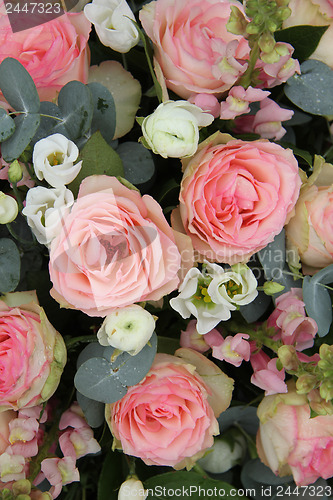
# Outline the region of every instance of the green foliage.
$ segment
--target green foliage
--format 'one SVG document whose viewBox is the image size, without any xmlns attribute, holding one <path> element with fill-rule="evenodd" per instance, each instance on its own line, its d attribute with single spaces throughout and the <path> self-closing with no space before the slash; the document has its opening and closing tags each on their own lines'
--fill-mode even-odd
<svg viewBox="0 0 333 500">
<path fill-rule="evenodd" d="M 317 26 L 301 25 L 299 26 L 295 26 L 275 32 L 274 37 L 277 42 L 285 42 L 291 44 L 294 48 L 293 58 L 297 59 L 302 62 L 309 58 L 316 49 L 319 43 L 321 38 L 329 26 Z"/>
<path fill-rule="evenodd" d="M 58 97 L 58 106 L 60 110 L 64 125 L 67 130 L 70 139 L 74 141 L 83 136 L 89 131 L 92 122 L 93 114 L 93 100 L 91 92 L 87 86 L 78 81 L 72 81 L 63 86 Z M 54 133 L 58 132 L 56 125 L 53 132 Z"/>
<path fill-rule="evenodd" d="M 92 134 L 99 130 L 106 142 L 110 142 L 113 138 L 116 126 L 116 110 L 114 100 L 112 95 L 106 87 L 96 82 L 92 82 L 87 85 L 92 94 L 93 104 L 93 115 L 91 125 L 91 132 Z"/>
<path fill-rule="evenodd" d="M 40 122 L 40 117 L 39 113 L 30 113 L 25 115 L 19 115 L 14 118 L 14 121 L 16 129 L 9 139 L 5 141 L 1 144 L 1 152 L 4 160 L 10 163 L 11 162 L 19 157 L 27 147 L 34 136 L 39 126 Z"/>
<path fill-rule="evenodd" d="M 0 292 L 5 293 L 13 291 L 17 286 L 19 282 L 20 278 L 20 255 L 18 249 L 16 245 L 11 239 L 7 238 L 1 238 L 0 241 Z"/>
<path fill-rule="evenodd" d="M 98 485 L 98 489 L 97 500 L 117 500 L 118 496 L 118 490 L 120 486 L 125 479 L 123 474 L 121 465 L 122 465 L 121 457 L 119 452 L 110 450 L 105 457 L 101 473 L 99 478 Z"/>
<path fill-rule="evenodd" d="M 292 476 L 285 476 L 281 477 L 277 476 L 266 466 L 258 459 L 249 460 L 242 468 L 241 477 L 241 481 L 243 485 L 249 492 L 250 488 L 255 494 L 250 496 L 256 500 L 261 500 L 265 498 L 271 498 L 271 495 L 278 491 L 279 491 L 278 486 L 283 485 L 285 489 L 289 485 L 295 485 L 292 481 Z"/>
<path fill-rule="evenodd" d="M 141 187 L 147 185 L 152 179 L 155 173 L 155 167 L 152 155 L 142 144 L 135 142 L 123 142 L 116 150 L 122 161 L 124 169 L 124 175 L 126 179 L 134 185 Z"/>
<path fill-rule="evenodd" d="M 2 142 L 6 140 L 14 133 L 15 129 L 15 125 L 14 121 L 7 113 L 5 109 L 1 108 L 0 109 L 0 142 Z"/>
<path fill-rule="evenodd" d="M 15 59 L 8 57 L 0 64 L 0 88 L 5 98 L 14 110 L 34 113 L 38 113 L 40 106 L 40 102 L 36 87 L 31 76 L 21 63 Z"/>
<path fill-rule="evenodd" d="M 106 142 L 99 131 L 96 131 L 87 142 L 80 153 L 80 159 L 84 160 L 81 170 L 78 175 L 68 187 L 72 190 L 75 196 L 78 192 L 80 184 L 85 177 L 92 175 L 124 176 L 124 172 L 121 160 L 118 154 Z"/>
<path fill-rule="evenodd" d="M 327 116 L 333 114 L 333 70 L 328 66 L 320 61 L 314 60 L 306 60 L 301 66 L 301 75 L 296 74 L 288 79 L 285 89 L 285 93 L 289 100 L 304 111 L 316 115 Z"/>
<path fill-rule="evenodd" d="M 325 336 L 329 331 L 332 320 L 332 305 L 330 295 L 327 288 L 321 285 L 333 283 L 333 263 L 325 268 L 319 271 L 313 277 L 305 276 L 303 283 L 303 298 L 308 316 L 309 316 L 315 320 L 318 326 L 318 335 L 321 337 Z"/>
</svg>

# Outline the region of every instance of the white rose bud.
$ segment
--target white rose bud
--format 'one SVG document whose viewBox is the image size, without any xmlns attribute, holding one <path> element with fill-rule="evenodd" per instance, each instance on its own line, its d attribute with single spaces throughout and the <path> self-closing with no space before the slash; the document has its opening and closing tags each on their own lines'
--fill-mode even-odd
<svg viewBox="0 0 333 500">
<path fill-rule="evenodd" d="M 167 101 L 159 105 L 153 113 L 145 118 L 142 123 L 142 127 L 143 137 L 142 142 L 145 146 L 150 148 L 153 152 L 160 155 L 165 158 L 170 157 L 179 158 L 191 156 L 196 152 L 198 146 L 199 136 L 199 127 L 210 125 L 214 119 L 212 115 L 203 111 L 195 105 L 183 100 L 177 101 Z"/>
<path fill-rule="evenodd" d="M 107 316 L 97 334 L 99 343 L 104 346 L 111 346 L 122 351 L 126 351 L 133 356 L 139 353 L 149 340 L 154 332 L 155 326 L 155 317 L 140 306 L 135 304 L 127 307 L 117 309 Z"/>
<path fill-rule="evenodd" d="M 209 473 L 216 474 L 222 473 L 241 463 L 246 451 L 246 445 L 245 438 L 240 435 L 232 437 L 235 439 L 230 439 L 230 435 L 227 439 L 221 438 L 215 439 L 213 447 L 209 451 L 206 456 L 198 460 L 199 465 L 206 471 Z"/>
<path fill-rule="evenodd" d="M 70 208 L 74 202 L 74 197 L 72 192 L 68 189 L 64 187 L 51 189 L 40 186 L 29 189 L 26 198 L 26 205 L 22 212 L 27 218 L 28 224 L 39 243 L 49 245 L 54 238 L 59 234 L 64 218 L 69 214 Z"/>
<path fill-rule="evenodd" d="M 84 7 L 84 13 L 86 17 L 94 26 L 97 34 L 102 44 L 120 53 L 125 53 L 138 43 L 139 39 L 138 31 L 132 21 L 136 21 L 133 13 L 125 0 L 94 0 Z"/>
<path fill-rule="evenodd" d="M 139 498 L 145 500 L 148 495 L 144 489 L 142 482 L 138 479 L 134 477 L 130 478 L 123 482 L 119 490 L 118 495 L 118 500 L 126 500 L 129 498 Z"/>
<path fill-rule="evenodd" d="M 78 157 L 79 151 L 75 143 L 71 141 L 61 134 L 53 134 L 37 142 L 34 147 L 33 154 L 33 164 L 36 175 L 39 180 L 45 179 L 52 187 L 58 188 L 70 183 L 75 179 L 82 167 L 82 161 L 74 164 Z"/>
<path fill-rule="evenodd" d="M 237 264 L 232 266 L 231 265 L 231 270 L 224 271 L 222 267 L 220 267 L 220 271 L 215 275 L 208 287 L 208 293 L 214 303 L 232 306 L 239 306 L 249 304 L 255 299 L 258 294 L 257 287 L 257 281 L 253 273 L 249 267 L 244 264 Z"/>
<path fill-rule="evenodd" d="M 18 205 L 15 199 L 11 196 L 7 195 L 0 191 L 0 224 L 6 224 L 12 222 L 17 217 L 18 213 Z"/>
</svg>

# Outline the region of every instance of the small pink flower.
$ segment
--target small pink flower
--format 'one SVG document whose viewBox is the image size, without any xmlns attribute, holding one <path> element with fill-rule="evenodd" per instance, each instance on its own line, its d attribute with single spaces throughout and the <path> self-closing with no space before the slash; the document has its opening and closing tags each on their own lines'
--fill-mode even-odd
<svg viewBox="0 0 333 500">
<path fill-rule="evenodd" d="M 75 465 L 75 460 L 71 457 L 65 457 L 61 459 L 59 458 L 52 458 L 44 459 L 41 463 L 41 471 L 52 486 L 50 492 L 54 500 L 60 493 L 62 489 L 62 486 L 80 480 L 79 472 Z"/>
<path fill-rule="evenodd" d="M 59 437 L 59 444 L 62 452 L 64 456 L 69 456 L 74 459 L 78 459 L 88 454 L 95 454 L 101 450 L 100 446 L 94 437 L 92 429 L 86 424 L 86 426 L 78 429 L 72 429 L 65 432 Z"/>
<path fill-rule="evenodd" d="M 86 427 L 87 423 L 84 417 L 83 411 L 77 402 L 74 402 L 69 409 L 64 412 L 60 418 L 59 427 L 60 430 L 63 430 L 68 427 L 71 427 L 76 429 Z"/>
<path fill-rule="evenodd" d="M 7 452 L 0 454 L 0 476 L 1 482 L 6 483 L 12 481 L 17 481 L 21 479 L 25 479 L 26 476 L 25 471 L 25 458 L 20 455 L 13 455 Z"/>
<path fill-rule="evenodd" d="M 281 54 L 278 62 L 272 63 L 266 63 L 261 60 L 258 62 L 256 67 L 261 69 L 260 75 L 261 85 L 264 88 L 271 88 L 287 81 L 290 77 L 296 73 L 301 74 L 299 62 L 291 57 L 295 49 L 291 45 L 284 42 L 278 42 L 275 46 L 275 51 Z"/>
<path fill-rule="evenodd" d="M 318 330 L 315 320 L 306 316 L 305 305 L 302 299 L 302 290 L 298 288 L 294 288 L 278 297 L 276 301 L 276 308 L 267 320 L 267 326 L 275 328 L 277 332 L 273 340 L 282 340 L 283 344 L 288 345 L 294 345 L 299 352 L 312 346 L 314 341 L 314 338 Z"/>
<path fill-rule="evenodd" d="M 206 341 L 206 335 L 199 334 L 196 328 L 197 320 L 190 320 L 185 331 L 181 331 L 180 342 L 180 346 L 193 349 L 201 353 L 208 351 L 210 347 Z"/>
<path fill-rule="evenodd" d="M 240 133 L 255 133 L 261 136 L 262 138 L 278 140 L 282 138 L 286 131 L 281 124 L 282 121 L 287 121 L 291 119 L 294 113 L 293 111 L 282 108 L 275 102 L 269 98 L 265 98 L 260 104 L 260 109 L 255 115 L 243 116 L 236 119 L 235 123 L 236 125 L 235 132 Z"/>
<path fill-rule="evenodd" d="M 39 422 L 34 418 L 26 418 L 18 417 L 10 422 L 9 425 L 10 432 L 9 436 L 10 448 L 10 453 L 17 455 L 21 455 L 27 458 L 37 455 L 38 451 L 38 447 L 37 436 L 39 428 Z"/>
<path fill-rule="evenodd" d="M 254 373 L 251 378 L 251 383 L 264 390 L 266 396 L 278 393 L 287 393 L 287 386 L 284 381 L 285 375 L 285 371 L 283 368 L 280 372 L 276 366 L 277 358 L 270 359 L 262 350 L 256 354 L 252 355 L 250 359 Z"/>
<path fill-rule="evenodd" d="M 188 102 L 192 103 L 200 108 L 205 112 L 212 114 L 216 118 L 220 115 L 220 103 L 214 95 L 210 94 L 200 93 L 202 94 L 194 94 L 188 98 Z"/>
<path fill-rule="evenodd" d="M 212 356 L 219 360 L 223 360 L 239 368 L 243 360 L 249 361 L 250 357 L 250 345 L 247 341 L 250 335 L 239 333 L 234 336 L 228 336 L 222 340 L 222 343 L 218 345 L 212 346 Z"/>
<path fill-rule="evenodd" d="M 260 89 L 256 89 L 251 87 L 251 86 L 245 89 L 241 86 L 236 86 L 231 88 L 229 92 L 228 96 L 224 102 L 221 102 L 220 117 L 222 119 L 233 119 L 237 116 L 250 112 L 250 108 L 249 104 L 253 102 L 261 101 L 267 97 L 271 93 L 268 91 L 264 91 Z"/>
</svg>

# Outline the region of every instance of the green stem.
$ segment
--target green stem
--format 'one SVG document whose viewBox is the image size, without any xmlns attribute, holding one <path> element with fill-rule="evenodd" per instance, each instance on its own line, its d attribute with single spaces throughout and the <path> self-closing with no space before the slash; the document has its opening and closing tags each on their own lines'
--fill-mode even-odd
<svg viewBox="0 0 333 500">
<path fill-rule="evenodd" d="M 37 245 L 37 244 L 34 236 L 32 232 L 33 241 L 31 241 L 24 239 L 17 235 L 17 234 L 12 228 L 10 223 L 9 222 L 6 226 L 9 232 L 13 238 L 23 245 L 28 245 L 32 247 Z"/>
<path fill-rule="evenodd" d="M 63 122 L 63 119 L 55 116 L 46 114 L 40 113 L 40 116 L 48 118 L 53 118 L 51 119 L 57 120 L 61 122 Z M 8 113 L 8 116 L 13 116 L 11 115 L 17 116 L 15 115 L 24 114 L 26 115 L 30 112 L 24 111 L 16 111 Z"/>
<path fill-rule="evenodd" d="M 192 470 L 197 473 L 201 475 L 204 479 L 208 479 L 209 477 L 209 476 L 205 470 L 197 463 L 195 463 Z"/>
<path fill-rule="evenodd" d="M 12 188 L 17 202 L 18 204 L 19 211 L 22 211 L 23 207 L 23 204 L 20 193 L 17 187 L 17 183 L 12 182 Z"/>
<path fill-rule="evenodd" d="M 54 423 L 51 428 L 47 435 L 47 437 L 44 443 L 39 450 L 38 455 L 31 459 L 29 469 L 29 480 L 33 483 L 40 471 L 41 466 L 41 462 L 49 456 L 49 450 L 52 444 L 56 441 L 58 437 L 60 416 L 59 416 Z"/>
<path fill-rule="evenodd" d="M 257 40 L 255 40 L 251 49 L 248 64 L 248 66 L 245 72 L 239 80 L 237 84 L 238 85 L 243 86 L 244 89 L 246 89 L 250 86 L 252 82 L 252 78 L 256 63 L 259 58 L 260 50 L 259 45 Z"/>
<path fill-rule="evenodd" d="M 82 335 L 84 336 L 80 336 L 68 339 L 65 343 L 66 343 L 67 350 L 68 349 L 72 348 L 75 344 L 83 342 L 84 343 L 86 343 L 95 342 L 97 339 L 96 335 Z"/>
</svg>

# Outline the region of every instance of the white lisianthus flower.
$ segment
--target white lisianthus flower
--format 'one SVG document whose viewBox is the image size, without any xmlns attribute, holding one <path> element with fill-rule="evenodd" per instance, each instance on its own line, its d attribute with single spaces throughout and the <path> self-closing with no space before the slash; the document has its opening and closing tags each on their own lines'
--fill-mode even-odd
<svg viewBox="0 0 333 500">
<path fill-rule="evenodd" d="M 0 224 L 7 224 L 13 221 L 17 217 L 18 213 L 18 205 L 15 199 L 11 196 L 7 195 L 0 191 Z"/>
<path fill-rule="evenodd" d="M 134 304 L 126 307 L 117 309 L 106 317 L 101 327 L 97 333 L 97 337 L 100 344 L 104 346 L 111 346 L 122 351 L 126 351 L 133 356 L 139 353 L 149 340 L 154 332 L 156 317 L 152 316 L 149 312 L 138 305 Z"/>
<path fill-rule="evenodd" d="M 125 0 L 93 0 L 92 3 L 87 4 L 84 9 L 84 13 L 86 17 L 94 26 L 97 34 L 102 44 L 118 52 L 123 53 L 127 52 L 138 43 L 139 39 L 138 31 L 132 21 L 136 21 L 133 13 Z"/>
<path fill-rule="evenodd" d="M 147 499 L 148 493 L 144 489 L 142 482 L 135 476 L 126 480 L 126 481 L 121 484 L 118 494 L 118 500 L 128 500 L 128 498 L 139 498 L 143 500 Z"/>
<path fill-rule="evenodd" d="M 198 107 L 184 100 L 177 101 L 167 101 L 160 104 L 153 113 L 145 118 L 142 123 L 142 130 L 143 134 L 142 143 L 156 154 L 160 155 L 164 158 L 170 157 L 177 158 L 192 156 L 197 150 L 199 138 L 199 127 L 210 125 L 214 119 L 212 115 L 203 111 Z"/>
<path fill-rule="evenodd" d="M 213 280 L 215 269 L 221 267 L 214 264 L 206 263 L 204 273 L 195 268 L 191 268 L 186 275 L 179 289 L 180 294 L 177 297 L 170 300 L 171 307 L 179 313 L 184 319 L 188 318 L 192 315 L 197 318 L 197 323 L 196 327 L 199 334 L 205 334 L 212 330 L 219 322 L 228 320 L 231 316 L 231 311 L 237 308 L 232 304 L 227 302 L 223 303 L 214 303 L 208 292 L 209 283 Z"/>
<path fill-rule="evenodd" d="M 27 218 L 27 222 L 39 243 L 49 245 L 53 239 L 57 236 L 61 229 L 62 222 L 69 213 L 70 209 L 74 202 L 74 197 L 72 192 L 68 189 L 64 187 L 51 189 L 40 186 L 29 189 L 26 198 L 26 205 L 22 212 Z"/>
<path fill-rule="evenodd" d="M 208 293 L 214 303 L 228 305 L 234 309 L 238 306 L 249 304 L 255 299 L 258 294 L 257 287 L 257 281 L 253 273 L 249 267 L 244 264 L 237 264 L 232 266 L 230 271 L 224 271 L 222 267 L 214 265 L 214 268 L 216 273 L 208 287 Z"/>
<path fill-rule="evenodd" d="M 52 187 L 58 188 L 70 183 L 75 179 L 82 167 L 82 161 L 74 164 L 78 157 L 79 151 L 75 143 L 71 141 L 61 134 L 53 134 L 37 142 L 34 147 L 32 160 L 36 175 L 39 180 L 45 179 Z"/>
</svg>

